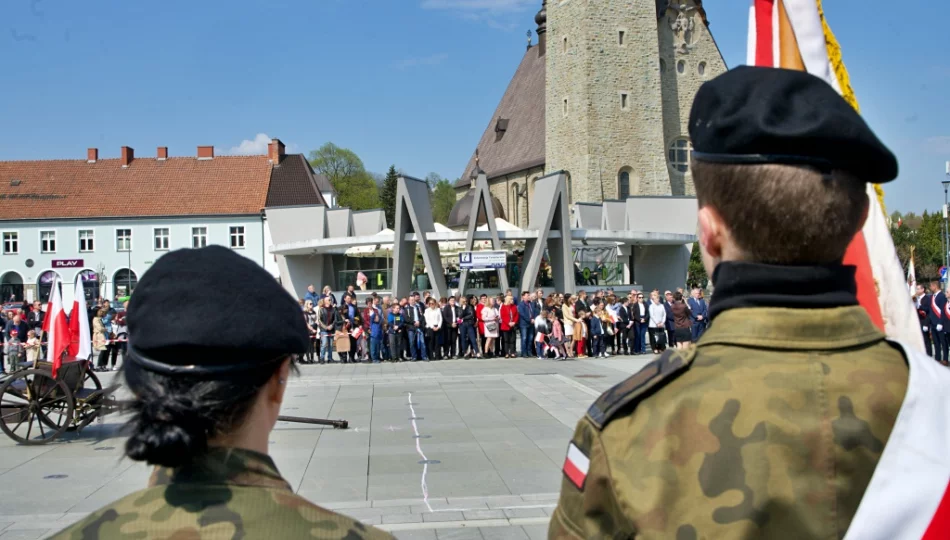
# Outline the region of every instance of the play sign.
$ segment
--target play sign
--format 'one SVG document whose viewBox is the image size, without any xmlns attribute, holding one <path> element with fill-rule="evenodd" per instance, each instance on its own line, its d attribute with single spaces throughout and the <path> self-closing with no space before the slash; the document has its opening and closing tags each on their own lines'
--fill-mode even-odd
<svg viewBox="0 0 950 540">
<path fill-rule="evenodd" d="M 84 266 L 84 260 L 80 259 L 67 259 L 63 260 L 52 260 L 52 268 L 80 268 Z"/>
</svg>

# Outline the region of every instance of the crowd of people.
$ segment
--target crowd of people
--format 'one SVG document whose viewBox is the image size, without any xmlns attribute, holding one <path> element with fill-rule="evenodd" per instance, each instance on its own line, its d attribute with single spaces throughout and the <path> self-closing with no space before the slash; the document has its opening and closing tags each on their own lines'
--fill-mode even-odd
<svg viewBox="0 0 950 540">
<path fill-rule="evenodd" d="M 0 350 L 0 374 L 15 370 L 24 365 L 46 358 L 47 351 L 43 326 L 46 314 L 40 301 L 35 301 L 31 304 L 26 302 L 15 309 L 0 310 L 0 325 L 3 329 L 2 334 L 3 344 Z M 120 353 L 125 356 L 128 332 L 125 321 L 125 308 L 127 302 L 118 310 L 111 307 L 111 301 L 99 298 L 84 315 L 88 318 L 92 341 L 91 345 L 95 362 L 94 371 L 118 371 Z"/>
<path fill-rule="evenodd" d="M 590 295 L 583 290 L 574 295 L 565 293 L 523 292 L 518 297 L 509 290 L 497 296 L 489 295 L 437 298 L 426 291 L 398 299 L 373 293 L 359 300 L 353 284 L 337 299 L 327 286 L 320 293 L 310 284 L 304 298 L 299 300 L 311 338 L 311 348 L 300 360 L 304 363 L 332 363 L 334 350 L 341 363 L 419 361 L 461 358 L 502 358 L 529 357 L 561 359 L 650 354 L 657 354 L 669 346 L 684 348 L 700 337 L 707 327 L 708 308 L 701 289 L 693 288 L 688 295 L 682 288 L 674 292 L 654 290 L 646 297 L 641 290 L 618 295 L 610 288 L 599 290 Z"/>
</svg>

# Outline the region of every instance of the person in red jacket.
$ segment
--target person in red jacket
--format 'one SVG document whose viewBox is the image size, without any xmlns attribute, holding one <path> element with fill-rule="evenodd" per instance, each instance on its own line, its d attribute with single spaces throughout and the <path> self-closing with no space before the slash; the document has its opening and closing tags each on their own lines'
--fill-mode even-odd
<svg viewBox="0 0 950 540">
<path fill-rule="evenodd" d="M 515 336 L 519 321 L 519 316 L 517 307 L 514 303 L 512 295 L 507 295 L 505 299 L 500 311 L 500 325 L 502 333 L 502 353 L 505 358 L 516 358 Z"/>
</svg>

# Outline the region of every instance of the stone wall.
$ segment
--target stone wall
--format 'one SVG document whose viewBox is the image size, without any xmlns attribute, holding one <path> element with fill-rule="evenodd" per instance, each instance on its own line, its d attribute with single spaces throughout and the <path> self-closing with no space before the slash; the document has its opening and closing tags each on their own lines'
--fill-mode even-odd
<svg viewBox="0 0 950 540">
<path fill-rule="evenodd" d="M 678 138 L 688 138 L 688 119 L 694 96 L 703 83 L 726 71 L 726 66 L 715 40 L 704 23 L 692 0 L 675 3 L 685 5 L 685 10 L 669 7 L 659 20 L 658 36 L 661 70 L 663 105 L 663 123 L 664 147 L 668 150 Z M 695 194 L 690 172 L 683 173 L 672 166 L 665 156 L 664 161 L 668 167 L 673 195 L 691 195 Z"/>
<path fill-rule="evenodd" d="M 552 0 L 547 4 L 548 24 L 546 110 L 546 171 L 567 170 L 571 173 L 572 202 L 586 201 L 595 202 L 619 197 L 618 177 L 623 170 L 630 174 L 629 195 L 684 195 L 694 192 L 687 175 L 669 167 L 668 148 L 679 136 L 685 136 L 690 106 L 699 84 L 725 70 L 724 62 L 692 0 L 681 0 L 687 9 L 670 9 L 658 19 L 655 0 L 620 2 L 605 0 Z M 678 60 L 684 60 L 682 75 L 677 70 Z M 704 62 L 704 75 L 698 75 L 699 62 Z M 564 98 L 568 100 L 565 114 Z"/>
<path fill-rule="evenodd" d="M 528 202 L 534 197 L 534 184 L 536 180 L 544 175 L 544 167 L 537 167 L 494 178 L 489 180 L 489 188 L 492 195 L 499 200 L 504 210 L 507 221 L 521 228 L 526 228 L 528 224 Z M 522 191 L 527 183 L 528 187 L 527 197 L 515 197 L 515 189 Z M 456 189 L 456 201 L 461 200 L 468 191 L 467 189 Z"/>
</svg>

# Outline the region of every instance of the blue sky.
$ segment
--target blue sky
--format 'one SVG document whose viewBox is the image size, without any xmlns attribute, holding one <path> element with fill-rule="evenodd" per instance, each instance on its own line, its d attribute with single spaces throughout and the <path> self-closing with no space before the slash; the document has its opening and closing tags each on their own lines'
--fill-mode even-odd
<svg viewBox="0 0 950 540">
<path fill-rule="evenodd" d="M 541 0 L 267 0 L 133 2 L 126 0 L 7 0 L 0 4 L 0 81 L 5 99 L 0 102 L 0 159 L 82 158 L 87 147 L 98 147 L 103 157 L 116 157 L 122 145 L 133 146 L 138 156 L 154 156 L 156 146 L 169 146 L 171 155 L 194 155 L 196 145 L 212 144 L 226 152 L 260 149 L 264 134 L 282 139 L 292 150 L 306 152 L 329 140 L 357 151 L 370 171 L 383 172 L 392 164 L 417 177 L 433 171 L 453 179 L 459 176 L 522 55 Z M 888 210 L 917 211 L 940 208 L 946 160 L 950 160 L 950 114 L 945 96 L 950 88 L 950 64 L 946 59 L 947 40 L 937 25 L 883 0 L 825 0 L 826 12 L 842 47 L 866 119 L 901 160 L 901 177 L 886 187 Z M 712 30 L 729 67 L 744 63 L 748 3 L 744 0 L 705 0 Z"/>
</svg>

